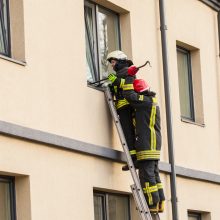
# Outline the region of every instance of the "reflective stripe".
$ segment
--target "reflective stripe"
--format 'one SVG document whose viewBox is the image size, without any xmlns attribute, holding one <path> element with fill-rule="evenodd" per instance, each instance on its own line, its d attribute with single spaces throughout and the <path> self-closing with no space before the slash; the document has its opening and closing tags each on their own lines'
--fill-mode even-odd
<svg viewBox="0 0 220 220">
<path fill-rule="evenodd" d="M 162 212 L 163 212 L 165 207 L 164 208 L 165 204 L 165 201 L 161 201 L 159 204 L 159 211 Z"/>
<path fill-rule="evenodd" d="M 152 159 L 160 159 L 160 151 L 158 150 L 145 150 L 137 152 L 137 160 L 141 160 Z"/>
<path fill-rule="evenodd" d="M 134 89 L 133 84 L 127 84 L 123 85 L 123 90 L 133 90 Z"/>
<path fill-rule="evenodd" d="M 114 86 L 114 92 L 117 93 L 117 86 Z"/>
<path fill-rule="evenodd" d="M 149 191 L 152 193 L 153 192 L 157 192 L 158 190 L 157 186 L 156 185 L 154 186 L 149 187 Z"/>
<path fill-rule="evenodd" d="M 129 153 L 130 151 L 130 155 L 136 155 L 136 150 L 130 150 Z"/>
<path fill-rule="evenodd" d="M 155 125 L 156 111 L 156 106 L 152 106 L 151 112 L 150 121 L 149 127 L 151 132 L 150 146 L 152 150 L 156 150 L 156 134 L 154 126 Z"/>
<path fill-rule="evenodd" d="M 157 103 L 157 98 L 152 98 L 153 103 Z"/>
<path fill-rule="evenodd" d="M 144 95 L 139 95 L 139 100 L 142 101 L 144 100 Z"/>
<path fill-rule="evenodd" d="M 124 106 L 129 104 L 129 102 L 125 99 L 121 99 L 123 100 L 118 100 L 116 104 L 116 109 L 118 109 Z"/>
<path fill-rule="evenodd" d="M 159 189 L 163 189 L 163 187 L 162 183 L 157 183 L 157 188 Z"/>
<path fill-rule="evenodd" d="M 148 198 L 148 204 L 151 205 L 153 204 L 153 200 L 152 196 L 150 192 L 149 186 L 149 182 L 146 182 L 145 185 L 147 187 L 143 188 L 144 194 L 147 194 Z"/>
<path fill-rule="evenodd" d="M 118 87 L 123 88 L 125 81 L 125 79 L 121 79 L 120 84 L 120 86 Z"/>
<path fill-rule="evenodd" d="M 144 194 L 147 194 L 148 198 L 148 203 L 149 205 L 153 205 L 153 199 L 152 194 L 153 192 L 157 192 L 158 190 L 157 185 L 151 186 L 149 186 L 149 182 L 145 182 L 145 186 L 147 187 L 143 188 Z"/>
</svg>

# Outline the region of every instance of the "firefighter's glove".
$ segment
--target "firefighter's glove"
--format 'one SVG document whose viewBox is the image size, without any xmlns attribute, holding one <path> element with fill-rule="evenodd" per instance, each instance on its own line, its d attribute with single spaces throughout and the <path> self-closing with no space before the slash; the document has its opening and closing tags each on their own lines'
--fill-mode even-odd
<svg viewBox="0 0 220 220">
<path fill-rule="evenodd" d="M 133 76 L 137 74 L 135 73 L 137 73 L 139 69 L 135 66 L 133 65 L 129 67 L 128 70 L 128 74 L 129 76 Z"/>
<path fill-rule="evenodd" d="M 109 78 L 107 79 L 113 83 L 114 83 L 114 82 L 117 78 L 115 74 L 111 73 L 112 74 L 109 74 L 107 78 Z"/>
</svg>

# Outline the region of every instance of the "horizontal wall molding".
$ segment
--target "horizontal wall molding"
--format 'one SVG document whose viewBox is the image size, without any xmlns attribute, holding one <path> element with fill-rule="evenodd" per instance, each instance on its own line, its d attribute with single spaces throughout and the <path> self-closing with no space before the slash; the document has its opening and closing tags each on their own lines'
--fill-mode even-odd
<svg viewBox="0 0 220 220">
<path fill-rule="evenodd" d="M 217 11 L 219 11 L 220 9 L 220 1 L 218 0 L 198 0 L 204 3 L 213 9 Z"/>
<path fill-rule="evenodd" d="M 62 149 L 71 151 L 75 151 L 86 154 L 103 157 L 104 158 L 120 162 L 124 162 L 126 161 L 125 156 L 123 152 L 104 147 L 80 141 L 50 133 L 30 128 L 25 127 L 10 123 L 2 121 L 0 121 L 0 133 L 6 135 L 13 136 L 20 139 L 23 139 L 48 145 Z"/>
<path fill-rule="evenodd" d="M 60 149 L 76 152 L 84 154 L 98 157 L 122 163 L 126 163 L 126 158 L 124 152 L 97 145 L 92 144 L 80 141 L 66 137 L 34 129 L 3 121 L 0 121 L 0 134 L 20 139 L 42 144 Z M 210 183 L 220 184 L 220 175 L 214 174 L 213 173 L 196 170 L 179 166 L 176 166 L 176 174 L 181 177 L 193 179 L 201 181 L 212 182 Z M 160 167 L 160 171 L 169 174 L 171 173 L 171 167 L 169 163 L 164 162 L 160 162 L 159 167 Z"/>
</svg>

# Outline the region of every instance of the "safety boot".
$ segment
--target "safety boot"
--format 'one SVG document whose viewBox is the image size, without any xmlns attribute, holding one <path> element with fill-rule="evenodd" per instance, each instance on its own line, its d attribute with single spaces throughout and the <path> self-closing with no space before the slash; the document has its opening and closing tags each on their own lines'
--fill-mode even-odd
<svg viewBox="0 0 220 220">
<path fill-rule="evenodd" d="M 160 201 L 159 204 L 159 212 L 162 213 L 164 211 L 165 201 L 163 200 L 164 201 Z"/>
<path fill-rule="evenodd" d="M 159 203 L 156 204 L 150 205 L 149 204 L 149 209 L 150 213 L 158 213 L 159 211 Z"/>
<path fill-rule="evenodd" d="M 123 166 L 122 167 L 122 171 L 128 171 L 129 169 L 128 165 L 127 164 Z M 135 169 L 136 169 L 140 168 L 138 166 L 138 161 L 136 160 L 134 161 L 133 162 Z"/>
</svg>

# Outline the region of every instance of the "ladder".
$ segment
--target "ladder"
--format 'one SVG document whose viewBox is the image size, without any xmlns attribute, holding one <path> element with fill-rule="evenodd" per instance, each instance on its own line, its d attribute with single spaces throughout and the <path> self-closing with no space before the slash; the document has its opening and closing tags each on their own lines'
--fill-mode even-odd
<svg viewBox="0 0 220 220">
<path fill-rule="evenodd" d="M 114 105 L 114 102 L 109 86 L 104 86 L 104 91 L 110 110 L 119 135 L 122 146 L 126 156 L 128 166 L 133 179 L 134 184 L 130 186 L 136 204 L 141 220 L 160 220 L 159 214 L 151 214 L 148 207 L 147 203 L 142 190 L 138 176 L 132 160 L 130 154 L 122 128 L 120 123 L 119 118 Z"/>
</svg>

